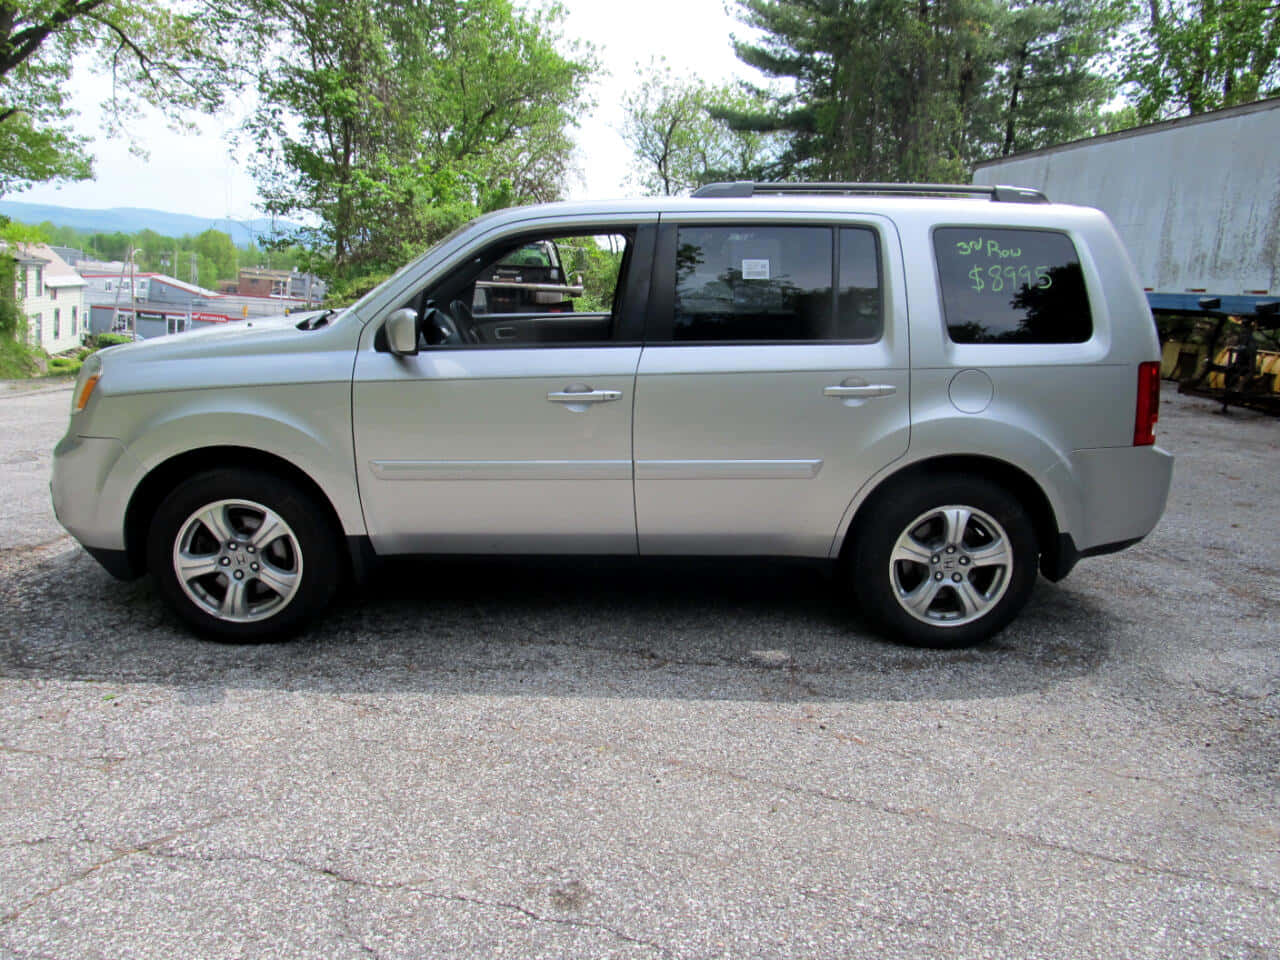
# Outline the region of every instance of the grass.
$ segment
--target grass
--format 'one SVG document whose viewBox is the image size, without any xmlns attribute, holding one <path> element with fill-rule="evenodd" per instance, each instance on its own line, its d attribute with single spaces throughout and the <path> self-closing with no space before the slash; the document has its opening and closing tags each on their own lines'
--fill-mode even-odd
<svg viewBox="0 0 1280 960">
<path fill-rule="evenodd" d="M 38 373 L 37 353 L 33 348 L 10 337 L 0 336 L 0 379 L 20 379 L 32 377 Z"/>
<path fill-rule="evenodd" d="M 28 379 L 41 376 L 39 359 L 43 356 L 42 352 L 17 340 L 0 334 L 0 379 Z M 98 349 L 116 344 L 132 342 L 130 337 L 114 334 L 100 334 L 87 337 L 85 345 L 68 354 L 51 356 L 47 360 L 47 370 L 43 377 L 72 377 L 79 373 L 85 359 Z"/>
</svg>

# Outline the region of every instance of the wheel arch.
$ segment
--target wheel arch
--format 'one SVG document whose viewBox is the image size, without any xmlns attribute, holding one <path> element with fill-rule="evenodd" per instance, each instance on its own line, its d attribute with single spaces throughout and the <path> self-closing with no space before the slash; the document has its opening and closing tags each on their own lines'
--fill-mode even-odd
<svg viewBox="0 0 1280 960">
<path fill-rule="evenodd" d="M 138 573 L 146 569 L 147 536 L 151 521 L 162 500 L 175 485 L 202 471 L 217 469 L 256 469 L 271 473 L 296 484 L 321 504 L 338 544 L 343 542 L 343 528 L 338 511 L 330 496 L 306 471 L 279 455 L 253 448 L 231 445 L 217 445 L 191 449 L 174 455 L 152 468 L 135 487 L 125 512 L 124 528 L 125 550 L 129 567 Z"/>
<path fill-rule="evenodd" d="M 873 512 L 878 498 L 889 495 L 894 484 L 908 483 L 917 478 L 960 473 L 984 477 L 1002 486 L 1020 500 L 1030 513 L 1040 547 L 1040 571 L 1051 580 L 1061 579 L 1071 567 L 1063 570 L 1064 551 L 1070 549 L 1063 542 L 1063 536 L 1058 517 L 1048 496 L 1040 484 L 1025 470 L 1000 458 L 971 454 L 938 455 L 913 462 L 879 479 L 858 504 L 840 541 L 838 557 L 843 562 L 858 539 L 860 523 Z"/>
</svg>

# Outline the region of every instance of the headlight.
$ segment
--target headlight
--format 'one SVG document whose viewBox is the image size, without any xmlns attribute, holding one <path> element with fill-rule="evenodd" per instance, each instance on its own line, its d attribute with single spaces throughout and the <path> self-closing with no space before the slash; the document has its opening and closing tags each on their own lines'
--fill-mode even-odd
<svg viewBox="0 0 1280 960">
<path fill-rule="evenodd" d="M 72 415 L 83 410 L 87 404 L 102 375 L 102 363 L 96 354 L 87 358 L 82 366 L 73 389 L 72 402 Z"/>
</svg>

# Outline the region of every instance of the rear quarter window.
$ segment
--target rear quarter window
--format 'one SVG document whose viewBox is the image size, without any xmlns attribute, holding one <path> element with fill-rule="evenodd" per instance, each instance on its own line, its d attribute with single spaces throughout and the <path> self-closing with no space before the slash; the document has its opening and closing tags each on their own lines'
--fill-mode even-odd
<svg viewBox="0 0 1280 960">
<path fill-rule="evenodd" d="M 1011 343 L 1034 344 L 1079 343 L 1091 339 L 1093 327 L 1090 306 L 1078 254 L 1070 236 L 1056 231 L 981 227 L 948 227 L 935 229 L 933 237 L 946 326 L 951 340 L 957 343 Z"/>
</svg>

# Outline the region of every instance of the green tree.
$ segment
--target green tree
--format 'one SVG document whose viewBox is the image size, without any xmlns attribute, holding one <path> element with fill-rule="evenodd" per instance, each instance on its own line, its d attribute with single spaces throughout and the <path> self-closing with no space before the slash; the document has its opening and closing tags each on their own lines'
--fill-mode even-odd
<svg viewBox="0 0 1280 960">
<path fill-rule="evenodd" d="M 985 92 L 986 108 L 974 110 L 969 156 L 987 158 L 1057 144 L 1090 134 L 1101 121 L 1102 108 L 1115 93 L 1115 83 L 1104 72 L 1111 41 L 1123 22 L 1126 11 L 1119 0 L 1015 0 L 996 12 L 994 24 L 996 67 Z"/>
<path fill-rule="evenodd" d="M 23 244 L 45 242 L 48 236 L 39 228 L 13 222 L 8 217 L 0 216 L 0 378 L 13 378 L 30 376 L 38 370 L 38 359 L 43 352 L 30 344 L 27 335 L 27 317 L 17 296 L 16 283 L 17 276 L 13 251 L 16 246 Z"/>
<path fill-rule="evenodd" d="M 1124 79 L 1134 85 L 1133 96 L 1141 121 L 1148 122 L 1182 114 L 1194 114 L 1253 101 L 1280 93 L 1280 17 L 1275 0 L 1149 0 L 1136 6 L 1136 18 L 1123 59 Z"/>
<path fill-rule="evenodd" d="M 310 238 L 328 252 L 336 276 L 376 272 L 397 265 L 480 210 L 516 202 L 551 199 L 559 193 L 572 146 L 566 132 L 584 105 L 583 88 L 595 64 L 587 52 L 561 53 L 556 28 L 560 10 L 527 14 L 507 0 L 415 0 L 243 0 L 244 25 L 265 49 L 275 43 L 286 50 L 259 60 L 258 90 L 261 106 L 246 128 L 258 151 L 253 170 L 269 213 L 309 217 L 320 223 Z"/>
<path fill-rule="evenodd" d="M 1092 128 L 1110 89 L 1101 72 L 1109 34 L 1119 16 L 1104 6 L 1113 0 L 740 0 L 740 17 L 763 36 L 757 41 L 735 43 L 739 58 L 785 84 L 785 93 L 770 95 L 766 111 L 721 111 L 735 128 L 785 132 L 789 139 L 778 167 L 783 174 L 835 180 L 964 180 L 975 160 L 1081 135 Z"/>
<path fill-rule="evenodd" d="M 121 129 L 122 120 L 140 100 L 159 108 L 179 124 L 191 110 L 212 110 L 220 105 L 231 67 L 220 51 L 221 21 L 204 10 L 185 10 L 143 0 L 0 0 L 0 194 L 39 181 L 88 179 L 92 174 L 86 139 L 73 133 L 67 87 L 77 57 L 93 57 L 110 76 L 104 108 L 112 128 Z"/>
<path fill-rule="evenodd" d="M 773 96 L 766 112 L 724 114 L 735 128 L 786 132 L 790 139 L 779 169 L 783 174 L 823 180 L 953 179 L 964 169 L 960 154 L 961 105 L 990 78 L 989 36 L 979 28 L 989 17 L 979 10 L 987 0 L 920 0 L 919 4 L 892 0 L 742 0 L 740 14 L 746 24 L 763 34 L 758 42 L 735 42 L 737 56 L 769 77 L 784 81 L 787 92 Z"/>
<path fill-rule="evenodd" d="M 133 242 L 130 236 L 119 231 L 110 234 L 98 233 L 91 235 L 89 242 L 90 249 L 97 258 L 108 261 L 115 260 L 123 261 L 128 255 Z"/>
<path fill-rule="evenodd" d="M 192 244 L 192 248 L 199 258 L 199 284 L 210 289 L 216 289 L 218 281 L 237 278 L 238 270 L 238 252 L 230 236 L 222 231 L 209 229 L 196 236 Z"/>
<path fill-rule="evenodd" d="M 645 78 L 623 101 L 625 117 L 621 132 L 633 155 L 633 174 L 648 195 L 671 195 L 689 191 L 716 179 L 761 179 L 777 158 L 782 142 L 780 135 L 745 129 L 736 130 L 714 114 L 743 114 L 765 108 L 762 96 L 728 86 L 714 87 L 695 77 L 676 77 L 665 63 L 651 63 Z"/>
<path fill-rule="evenodd" d="M 556 242 L 566 277 L 572 282 L 581 277 L 584 294 L 573 300 L 575 312 L 606 312 L 611 310 L 624 254 L 623 245 L 610 242 L 616 238 L 602 236 L 565 238 Z"/>
</svg>

